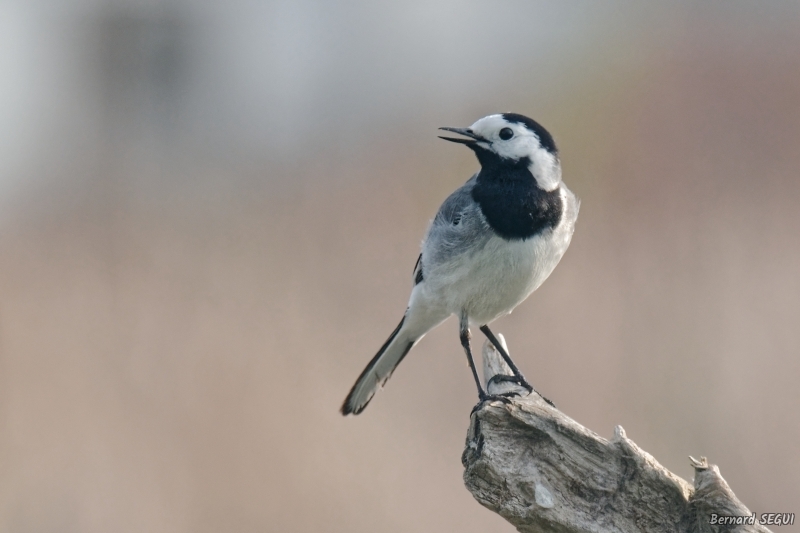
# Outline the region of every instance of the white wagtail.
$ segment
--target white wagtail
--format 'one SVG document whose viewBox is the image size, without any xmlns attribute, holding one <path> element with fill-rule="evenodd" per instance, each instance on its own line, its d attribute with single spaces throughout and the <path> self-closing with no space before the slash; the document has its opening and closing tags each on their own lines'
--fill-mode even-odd
<svg viewBox="0 0 800 533">
<path fill-rule="evenodd" d="M 520 114 L 507 113 L 485 116 L 468 128 L 439 128 L 462 135 L 466 138 L 440 137 L 446 140 L 463 144 L 475 152 L 481 166 L 481 170 L 446 199 L 430 225 L 413 273 L 414 287 L 403 319 L 361 374 L 341 407 L 342 414 L 359 414 L 415 344 L 428 332 L 454 314 L 459 318 L 460 338 L 478 389 L 479 404 L 489 398 L 479 379 L 470 349 L 470 325 L 477 325 L 506 361 L 515 375 L 505 377 L 533 391 L 487 324 L 509 313 L 543 283 L 558 263 L 570 244 L 579 210 L 579 200 L 562 182 L 559 155 L 552 136 L 537 122 Z"/>
</svg>

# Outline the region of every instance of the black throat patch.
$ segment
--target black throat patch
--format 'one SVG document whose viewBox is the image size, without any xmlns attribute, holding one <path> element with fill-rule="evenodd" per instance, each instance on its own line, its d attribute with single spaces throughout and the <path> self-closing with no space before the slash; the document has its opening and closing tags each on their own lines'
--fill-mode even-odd
<svg viewBox="0 0 800 533">
<path fill-rule="evenodd" d="M 529 161 L 526 157 L 516 162 L 505 160 L 485 154 L 478 154 L 482 167 L 471 193 L 473 198 L 479 205 L 489 225 L 498 235 L 507 240 L 525 240 L 557 226 L 561 219 L 564 207 L 559 188 L 549 192 L 539 188 L 533 176 L 528 169 Z"/>
</svg>

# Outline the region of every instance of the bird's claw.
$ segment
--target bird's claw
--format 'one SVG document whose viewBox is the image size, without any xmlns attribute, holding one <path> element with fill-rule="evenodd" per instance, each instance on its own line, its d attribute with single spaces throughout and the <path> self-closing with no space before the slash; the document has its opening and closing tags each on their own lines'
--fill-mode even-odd
<svg viewBox="0 0 800 533">
<path fill-rule="evenodd" d="M 497 384 L 503 382 L 512 382 L 517 384 L 527 389 L 529 393 L 534 391 L 533 387 L 527 382 L 523 376 L 510 375 L 502 374 L 497 374 L 488 380 L 487 386 L 493 384 Z"/>
<path fill-rule="evenodd" d="M 527 389 L 529 393 L 536 393 L 549 405 L 554 408 L 556 408 L 555 404 L 549 399 L 537 391 L 527 382 L 523 376 L 496 374 L 487 382 L 487 387 L 492 384 L 496 384 L 504 382 L 510 382 L 515 383 Z M 513 396 L 518 396 L 518 394 L 513 392 L 509 392 L 501 395 L 495 395 L 495 397 L 500 396 L 510 397 Z"/>
<path fill-rule="evenodd" d="M 479 394 L 479 402 L 475 405 L 471 411 L 471 414 L 481 409 L 486 402 L 497 401 L 507 404 L 511 403 L 510 397 L 518 395 L 512 392 L 513 393 L 507 393 L 501 394 L 491 395 L 484 393 Z"/>
<path fill-rule="evenodd" d="M 546 397 L 542 395 L 536 391 L 539 396 L 549 405 L 554 408 L 556 408 L 556 406 L 551 400 Z"/>
</svg>

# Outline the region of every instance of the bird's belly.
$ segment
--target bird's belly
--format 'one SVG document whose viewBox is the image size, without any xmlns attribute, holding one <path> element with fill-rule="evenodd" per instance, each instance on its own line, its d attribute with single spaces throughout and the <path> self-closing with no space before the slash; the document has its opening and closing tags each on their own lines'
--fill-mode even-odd
<svg viewBox="0 0 800 533">
<path fill-rule="evenodd" d="M 569 242 L 563 242 L 558 232 L 547 231 L 529 239 L 508 241 L 496 236 L 491 237 L 482 248 L 466 257 L 455 258 L 446 265 L 442 265 L 441 276 L 437 276 L 440 282 L 437 292 L 441 303 L 445 305 L 448 312 L 457 314 L 466 313 L 472 323 L 480 325 L 486 324 L 510 312 L 543 283 L 557 265 Z"/>
</svg>

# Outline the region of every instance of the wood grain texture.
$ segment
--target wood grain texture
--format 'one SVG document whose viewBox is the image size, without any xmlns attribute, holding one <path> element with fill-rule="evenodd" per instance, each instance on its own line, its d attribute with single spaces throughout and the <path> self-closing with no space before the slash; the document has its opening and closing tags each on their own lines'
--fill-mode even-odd
<svg viewBox="0 0 800 533">
<path fill-rule="evenodd" d="M 692 460 L 696 473 L 693 485 L 669 471 L 627 437 L 622 426 L 616 426 L 614 437 L 608 441 L 547 404 L 537 393 L 524 396 L 525 390 L 507 382 L 496 384 L 488 382 L 493 375 L 511 373 L 494 348 L 487 342 L 483 349 L 485 380 L 489 394 L 509 393 L 513 388 L 524 395 L 487 402 L 473 412 L 462 459 L 465 484 L 478 502 L 502 516 L 522 532 L 650 532 L 769 532 L 762 525 L 718 525 L 710 523 L 711 514 L 749 516 L 750 512 L 735 496 L 714 465 L 709 465 L 705 458 L 700 461 Z"/>
</svg>

